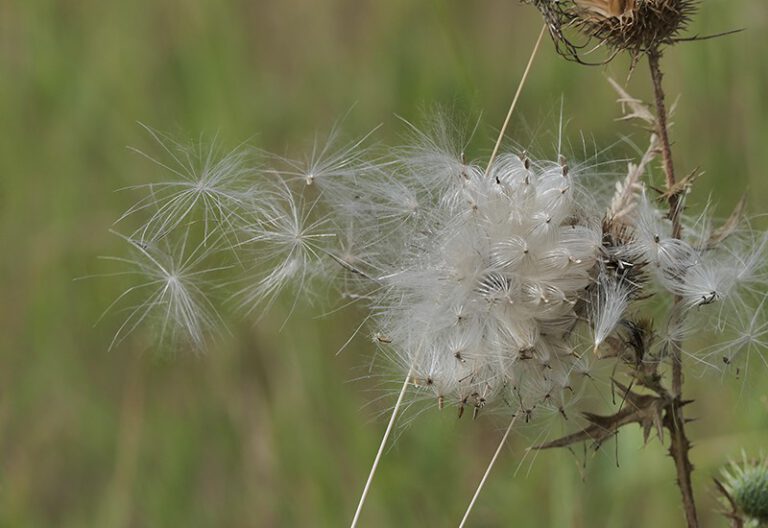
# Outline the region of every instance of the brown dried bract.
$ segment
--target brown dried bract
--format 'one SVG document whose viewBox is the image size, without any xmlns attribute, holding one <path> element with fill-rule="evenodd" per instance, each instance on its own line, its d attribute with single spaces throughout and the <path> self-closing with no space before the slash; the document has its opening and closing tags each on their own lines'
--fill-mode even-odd
<svg viewBox="0 0 768 528">
<path fill-rule="evenodd" d="M 663 45 L 673 44 L 682 30 L 684 30 L 697 8 L 699 0 L 525 0 L 535 5 L 543 15 L 559 53 L 569 59 L 582 63 L 602 63 L 610 60 L 621 51 L 627 51 L 633 56 L 659 49 Z M 586 61 L 585 55 L 602 46 L 606 46 L 613 52 L 605 61 Z"/>
</svg>

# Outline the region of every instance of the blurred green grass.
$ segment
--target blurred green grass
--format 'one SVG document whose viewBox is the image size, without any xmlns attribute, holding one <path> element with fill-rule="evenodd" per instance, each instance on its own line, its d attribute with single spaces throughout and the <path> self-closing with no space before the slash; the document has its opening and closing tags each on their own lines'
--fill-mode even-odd
<svg viewBox="0 0 768 528">
<path fill-rule="evenodd" d="M 355 328 L 349 313 L 321 319 L 309 308 L 293 315 L 289 331 L 278 332 L 288 308 L 279 306 L 257 326 L 235 326 L 235 338 L 204 356 L 159 356 L 139 333 L 111 352 L 106 351 L 118 323 L 114 316 L 92 326 L 121 288 L 117 281 L 101 279 L 73 282 L 73 278 L 103 271 L 95 256 L 120 253 L 119 241 L 106 231 L 135 196 L 114 189 L 154 180 L 156 169 L 123 147 L 152 148 L 136 121 L 193 137 L 218 133 L 231 146 L 247 138 L 269 150 L 299 154 L 311 139 L 354 105 L 344 127 L 356 134 L 384 122 L 380 138 L 393 142 L 402 130 L 394 114 L 416 122 L 422 110 L 436 103 L 484 116 L 484 133 L 499 126 L 540 24 L 534 11 L 511 0 L 435 1 L 286 0 L 278 2 L 236 0 L 98 1 L 6 0 L 0 4 L 0 293 L 0 523 L 1 527 L 336 526 L 348 523 L 384 424 L 374 419 L 390 402 L 367 403 L 381 394 L 358 377 L 372 351 L 363 338 L 335 357 L 334 353 Z M 706 0 L 691 32 L 706 34 L 744 26 L 748 30 L 736 36 L 678 47 L 667 54 L 668 94 L 681 96 L 675 120 L 676 160 L 681 171 L 706 170 L 693 201 L 702 203 L 711 195 L 724 215 L 747 186 L 752 212 L 766 213 L 768 150 L 768 50 L 762 36 L 768 27 L 768 11 L 761 0 Z M 643 448 L 633 432 L 590 460 L 585 473 L 568 452 L 544 453 L 515 475 L 526 441 L 514 441 L 495 470 L 473 517 L 473 526 L 669 527 L 682 525 L 673 473 L 657 441 Z M 452 413 L 427 413 L 405 431 L 383 462 L 364 516 L 364 526 L 455 526 L 498 439 L 503 420 L 457 421 Z M 561 61 L 547 44 L 534 67 L 511 134 L 554 127 L 562 96 L 574 142 L 582 129 L 599 145 L 614 144 L 623 133 L 644 142 L 642 131 L 612 121 L 619 114 L 602 72 L 625 79 L 627 63 L 618 61 L 607 68 L 584 68 Z M 709 479 L 728 455 L 766 445 L 768 394 L 764 378 L 746 388 L 714 378 L 689 380 L 700 420 L 693 425 L 695 481 L 706 526 L 719 526 Z M 633 94 L 647 97 L 645 70 L 640 66 L 630 84 Z"/>
</svg>

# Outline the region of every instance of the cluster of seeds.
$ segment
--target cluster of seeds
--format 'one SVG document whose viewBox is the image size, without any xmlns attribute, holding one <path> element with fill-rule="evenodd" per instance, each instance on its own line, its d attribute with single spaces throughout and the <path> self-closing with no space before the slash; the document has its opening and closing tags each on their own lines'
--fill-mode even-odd
<svg viewBox="0 0 768 528">
<path fill-rule="evenodd" d="M 554 163 L 535 163 L 524 157 L 506 155 L 499 157 L 485 173 L 475 164 L 446 165 L 442 192 L 433 199 L 430 224 L 418 227 L 426 234 L 416 245 L 410 236 L 400 241 L 401 256 L 381 279 L 382 287 L 374 302 L 383 333 L 390 337 L 403 369 L 411 371 L 415 383 L 432 389 L 440 405 L 447 401 L 456 404 L 461 411 L 467 403 L 478 409 L 496 398 L 517 402 L 535 400 L 531 391 L 561 399 L 560 391 L 567 389 L 575 355 L 567 339 L 579 320 L 576 307 L 590 283 L 601 245 L 600 218 L 584 205 L 587 198 L 579 187 L 578 174 L 569 174 L 567 166 Z M 400 172 L 416 173 L 406 157 Z"/>
<path fill-rule="evenodd" d="M 486 168 L 466 160 L 451 138 L 451 125 L 440 120 L 434 134 L 417 133 L 409 145 L 375 154 L 354 141 L 337 149 L 323 144 L 304 164 L 240 150 L 216 157 L 214 149 L 189 148 L 156 135 L 177 166 L 159 162 L 184 179 L 150 186 L 147 195 L 121 219 L 125 221 L 145 212 L 148 218 L 127 237 L 136 258 L 118 260 L 132 264 L 147 280 L 125 292 L 131 296 L 145 292 L 118 333 L 116 343 L 146 320 L 157 320 L 164 336 L 186 336 L 197 349 L 206 345 L 206 334 L 220 322 L 213 294 L 229 291 L 223 302 L 242 314 L 263 313 L 284 293 L 291 292 L 293 305 L 310 301 L 317 286 L 334 284 L 344 300 L 368 304 L 375 342 L 411 382 L 433 396 L 439 407 L 454 405 L 460 414 L 494 404 L 526 411 L 545 406 L 563 413 L 566 403 L 593 364 L 585 356 L 621 359 L 624 363 L 661 362 L 681 338 L 703 328 L 717 336 L 708 347 L 691 354 L 705 366 L 730 366 L 739 355 L 764 357 L 768 328 L 763 312 L 768 238 L 734 218 L 720 226 L 706 214 L 684 221 L 684 240 L 676 236 L 664 203 L 639 181 L 636 165 L 623 182 L 599 173 L 596 164 L 568 164 L 561 156 L 555 161 L 535 160 L 522 153 L 502 153 Z M 661 331 L 649 322 L 651 298 L 676 298 L 687 315 L 670 319 Z"/>
</svg>

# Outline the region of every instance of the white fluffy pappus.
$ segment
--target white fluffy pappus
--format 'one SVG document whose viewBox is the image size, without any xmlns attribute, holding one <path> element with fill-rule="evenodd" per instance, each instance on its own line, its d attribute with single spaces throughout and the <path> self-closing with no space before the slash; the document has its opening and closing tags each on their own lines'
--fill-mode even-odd
<svg viewBox="0 0 768 528">
<path fill-rule="evenodd" d="M 572 352 L 561 344 L 579 320 L 575 307 L 589 283 L 600 253 L 600 210 L 587 211 L 575 200 L 578 175 L 557 163 L 533 163 L 510 154 L 500 156 L 486 175 L 470 163 L 463 172 L 445 175 L 453 180 L 442 184 L 442 195 L 432 202 L 434 223 L 418 227 L 430 233 L 429 238 L 407 248 L 390 266 L 392 272 L 380 278 L 384 286 L 374 305 L 385 334 L 390 337 L 404 369 L 411 370 L 414 383 L 433 391 L 438 401 L 480 408 L 502 396 L 525 400 L 530 383 L 520 381 L 520 369 L 533 370 L 544 380 L 554 364 L 562 364 Z"/>
<path fill-rule="evenodd" d="M 590 304 L 591 316 L 590 316 L 593 341 L 595 352 L 613 332 L 624 317 L 630 303 L 634 286 L 628 283 L 621 278 L 610 274 L 603 269 L 597 281 L 596 290 Z"/>
<path fill-rule="evenodd" d="M 329 218 L 318 206 L 317 198 L 307 202 L 302 196 L 292 192 L 284 182 L 278 180 L 261 192 L 270 196 L 251 216 L 253 220 L 242 228 L 244 239 L 237 248 L 243 251 L 246 272 L 244 282 L 236 294 L 240 305 L 248 314 L 260 307 L 269 307 L 279 293 L 289 286 L 296 292 L 295 304 L 308 290 L 309 282 L 315 277 L 325 274 L 326 256 L 336 235 Z"/>
<path fill-rule="evenodd" d="M 128 265 L 131 269 L 113 274 L 134 277 L 142 279 L 118 296 L 104 313 L 124 305 L 119 311 L 127 313 L 110 345 L 110 349 L 120 343 L 140 325 L 146 321 L 154 323 L 158 328 L 156 336 L 159 342 L 187 342 L 197 350 L 203 350 L 208 336 L 221 328 L 223 323 L 206 290 L 209 285 L 208 276 L 228 267 L 206 264 L 214 250 L 204 243 L 193 246 L 188 245 L 190 233 L 186 231 L 173 246 L 165 239 L 148 243 L 143 242 L 115 233 L 130 246 L 133 255 L 129 257 L 101 257 L 105 259 Z"/>
<path fill-rule="evenodd" d="M 241 147 L 223 153 L 215 139 L 208 144 L 202 142 L 185 144 L 145 126 L 146 130 L 161 148 L 168 160 L 157 159 L 137 149 L 133 149 L 172 175 L 171 180 L 128 187 L 126 189 L 146 189 L 147 194 L 127 210 L 115 223 L 121 222 L 140 213 L 151 212 L 131 236 L 136 240 L 150 241 L 166 235 L 173 230 L 198 221 L 203 222 L 206 235 L 215 230 L 221 233 L 235 235 L 238 221 L 255 196 L 251 187 L 259 171 L 253 155 L 254 150 Z"/>
<path fill-rule="evenodd" d="M 603 164 L 568 166 L 563 159 L 545 161 L 502 151 L 486 170 L 480 162 L 466 161 L 454 124 L 437 118 L 430 135 L 412 127 L 407 146 L 376 151 L 364 147 L 367 137 L 338 146 L 339 130 L 333 129 L 327 142 L 316 142 L 305 164 L 263 155 L 273 165 L 254 167 L 253 149 L 235 150 L 218 158 L 214 149 L 196 158 L 181 145 L 158 136 L 172 161 L 178 181 L 152 185 L 150 195 L 122 217 L 149 216 L 133 237 L 145 248 L 155 242 L 189 238 L 189 230 L 202 233 L 199 252 L 209 254 L 217 245 L 226 246 L 239 276 L 216 288 L 228 288 L 244 314 L 267 311 L 283 292 L 293 291 L 293 306 L 311 300 L 317 287 L 341 292 L 344 302 L 369 302 L 370 319 L 403 373 L 411 372 L 413 382 L 445 404 L 478 409 L 494 402 L 513 406 L 536 398 L 532 387 L 554 380 L 553 370 L 568 371 L 584 364 L 573 350 L 596 351 L 626 320 L 631 324 L 635 298 L 677 299 L 685 314 L 703 311 L 716 317 L 715 329 L 722 330 L 732 312 L 751 313 L 765 298 L 768 238 L 764 232 L 747 227 L 714 230 L 709 210 L 693 221 L 684 216 L 684 239 L 675 238 L 665 204 L 653 199 L 634 171 L 622 186 L 598 170 Z M 165 318 L 193 337 L 201 334 L 194 329 L 211 326 L 216 318 L 207 316 L 194 323 L 182 310 Z M 708 317 L 677 318 L 688 336 Z M 206 292 L 197 287 L 193 294 L 197 313 L 208 312 Z M 679 344 L 676 335 L 653 332 L 657 343 Z M 152 282 L 162 279 L 149 268 L 139 268 Z M 194 160 L 204 159 L 203 172 L 193 172 Z M 522 372 L 539 378 L 535 384 L 520 377 Z M 604 190 L 617 187 L 613 199 Z"/>
</svg>

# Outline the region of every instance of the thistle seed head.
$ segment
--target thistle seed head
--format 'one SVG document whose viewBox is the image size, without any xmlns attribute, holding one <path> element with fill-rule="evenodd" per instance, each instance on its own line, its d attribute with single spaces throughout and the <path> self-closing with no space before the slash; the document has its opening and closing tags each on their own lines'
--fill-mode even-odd
<svg viewBox="0 0 768 528">
<path fill-rule="evenodd" d="M 145 282 L 127 292 L 137 296 L 139 309 L 129 313 L 116 342 L 148 319 L 160 322 L 161 334 L 183 336 L 196 347 L 202 347 L 219 320 L 209 296 L 226 288 L 242 313 L 264 312 L 284 293 L 294 294 L 291 308 L 315 300 L 318 285 L 340 290 L 343 302 L 367 302 L 378 348 L 438 407 L 455 406 L 460 414 L 496 407 L 524 415 L 526 421 L 548 414 L 564 418 L 585 377 L 597 378 L 594 359 L 613 360 L 650 383 L 657 378 L 656 365 L 675 349 L 683 335 L 703 331 L 715 333 L 711 345 L 692 354 L 700 363 L 722 369 L 738 360 L 768 362 L 765 311 L 768 276 L 768 235 L 744 222 L 740 206 L 724 224 L 713 222 L 707 209 L 699 218 L 688 218 L 683 210 L 683 238 L 676 238 L 663 201 L 640 179 L 653 156 L 654 140 L 639 165 L 630 164 L 622 184 L 602 172 L 604 164 L 565 162 L 559 154 L 548 160 L 510 151 L 502 152 L 489 164 L 467 160 L 451 121 L 437 118 L 430 133 L 414 130 L 405 145 L 373 154 L 356 140 L 338 149 L 332 142 L 314 149 L 306 165 L 262 154 L 270 166 L 252 168 L 239 150 L 210 160 L 217 178 L 201 180 L 200 193 L 216 187 L 219 201 L 149 193 L 159 212 L 137 207 L 128 217 L 149 216 L 137 234 L 154 233 L 162 226 L 162 237 L 130 237 L 136 258 L 120 260 L 134 266 Z M 683 317 L 664 321 L 667 331 L 653 327 L 641 301 L 648 298 L 678 298 Z M 163 182 L 162 189 L 187 189 L 189 177 L 175 173 L 182 180 Z M 213 284 L 219 260 L 232 272 L 223 283 Z"/>
</svg>

